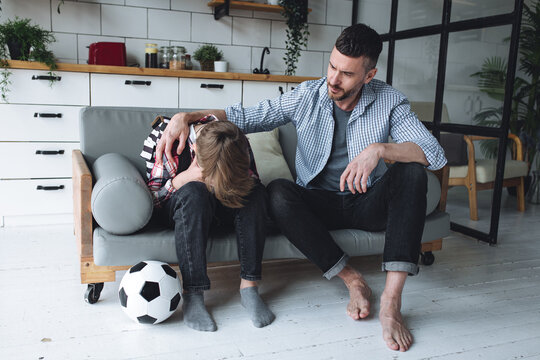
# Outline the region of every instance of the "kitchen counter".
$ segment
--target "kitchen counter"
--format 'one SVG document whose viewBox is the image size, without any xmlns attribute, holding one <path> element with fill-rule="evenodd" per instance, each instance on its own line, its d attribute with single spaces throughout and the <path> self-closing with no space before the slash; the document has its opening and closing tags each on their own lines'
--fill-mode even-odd
<svg viewBox="0 0 540 360">
<path fill-rule="evenodd" d="M 57 63 L 58 71 L 96 73 L 111 74 L 136 75 L 162 76 L 167 77 L 192 78 L 219 79 L 232 80 L 257 81 L 279 82 L 292 83 L 299 83 L 308 80 L 318 79 L 319 77 L 289 76 L 283 75 L 238 73 L 226 72 L 214 72 L 194 70 L 177 70 L 133 67 L 94 65 Z M 9 68 L 18 69 L 43 70 L 48 70 L 47 66 L 38 62 L 34 62 L 14 60 L 8 60 Z"/>
</svg>

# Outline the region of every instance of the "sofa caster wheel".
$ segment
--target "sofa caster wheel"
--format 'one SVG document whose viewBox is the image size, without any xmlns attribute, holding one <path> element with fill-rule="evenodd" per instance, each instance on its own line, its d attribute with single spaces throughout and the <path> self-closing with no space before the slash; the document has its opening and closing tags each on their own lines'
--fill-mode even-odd
<svg viewBox="0 0 540 360">
<path fill-rule="evenodd" d="M 423 265 L 429 266 L 433 264 L 435 260 L 435 258 L 432 252 L 430 251 L 426 251 L 428 252 L 421 253 L 421 261 Z"/>
<path fill-rule="evenodd" d="M 88 284 L 88 286 L 84 296 L 85 301 L 90 304 L 95 304 L 99 299 L 102 290 L 104 286 L 104 283 L 90 283 L 92 284 Z"/>
</svg>

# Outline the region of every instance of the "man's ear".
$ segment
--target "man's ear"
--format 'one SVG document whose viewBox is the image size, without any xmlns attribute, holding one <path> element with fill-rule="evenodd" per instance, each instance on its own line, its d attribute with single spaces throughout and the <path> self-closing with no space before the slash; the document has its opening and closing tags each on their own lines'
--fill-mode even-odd
<svg viewBox="0 0 540 360">
<path fill-rule="evenodd" d="M 364 84 L 368 84 L 375 76 L 377 72 L 377 68 L 372 68 L 372 69 L 368 71 Z"/>
</svg>

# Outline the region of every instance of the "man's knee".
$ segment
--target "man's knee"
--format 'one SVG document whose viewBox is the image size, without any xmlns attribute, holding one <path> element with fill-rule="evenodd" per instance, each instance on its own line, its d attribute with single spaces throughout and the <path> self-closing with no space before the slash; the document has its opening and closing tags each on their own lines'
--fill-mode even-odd
<svg viewBox="0 0 540 360">
<path fill-rule="evenodd" d="M 211 200 L 212 194 L 208 190 L 206 186 L 203 182 L 193 181 L 184 185 L 176 191 L 173 195 L 176 201 L 175 206 L 175 211 L 181 206 L 187 206 L 194 210 L 199 209 L 204 209 L 211 204 Z"/>
<path fill-rule="evenodd" d="M 297 193 L 296 188 L 296 184 L 286 179 L 275 179 L 267 185 L 267 190 L 269 198 L 269 202 L 270 208 L 273 214 L 279 214 L 285 212 L 288 208 L 287 203 L 292 199 L 294 199 Z"/>
<path fill-rule="evenodd" d="M 405 163 L 398 163 L 393 164 L 393 170 L 395 174 L 394 178 L 403 185 L 410 189 L 417 189 L 420 191 L 427 192 L 427 176 L 425 168 L 423 165 L 415 162 Z"/>
</svg>

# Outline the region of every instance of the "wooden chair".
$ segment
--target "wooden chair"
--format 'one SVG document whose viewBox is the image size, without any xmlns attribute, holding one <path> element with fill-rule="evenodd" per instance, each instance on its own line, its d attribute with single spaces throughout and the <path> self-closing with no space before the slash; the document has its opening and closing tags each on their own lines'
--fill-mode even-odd
<svg viewBox="0 0 540 360">
<path fill-rule="evenodd" d="M 459 166 L 450 166 L 449 175 L 449 186 L 465 186 L 468 191 L 470 215 L 471 220 L 478 220 L 477 195 L 478 190 L 493 189 L 496 170 L 496 159 L 475 159 L 475 148 L 474 141 L 479 140 L 496 139 L 492 137 L 464 135 L 464 139 L 467 145 L 468 157 L 468 161 L 467 165 Z M 505 165 L 503 187 L 508 187 L 517 186 L 517 190 L 518 210 L 522 212 L 525 210 L 524 178 L 528 173 L 528 165 L 523 159 L 522 143 L 519 138 L 513 134 L 509 134 L 508 138 L 514 142 L 514 159 L 504 161 Z"/>
</svg>

